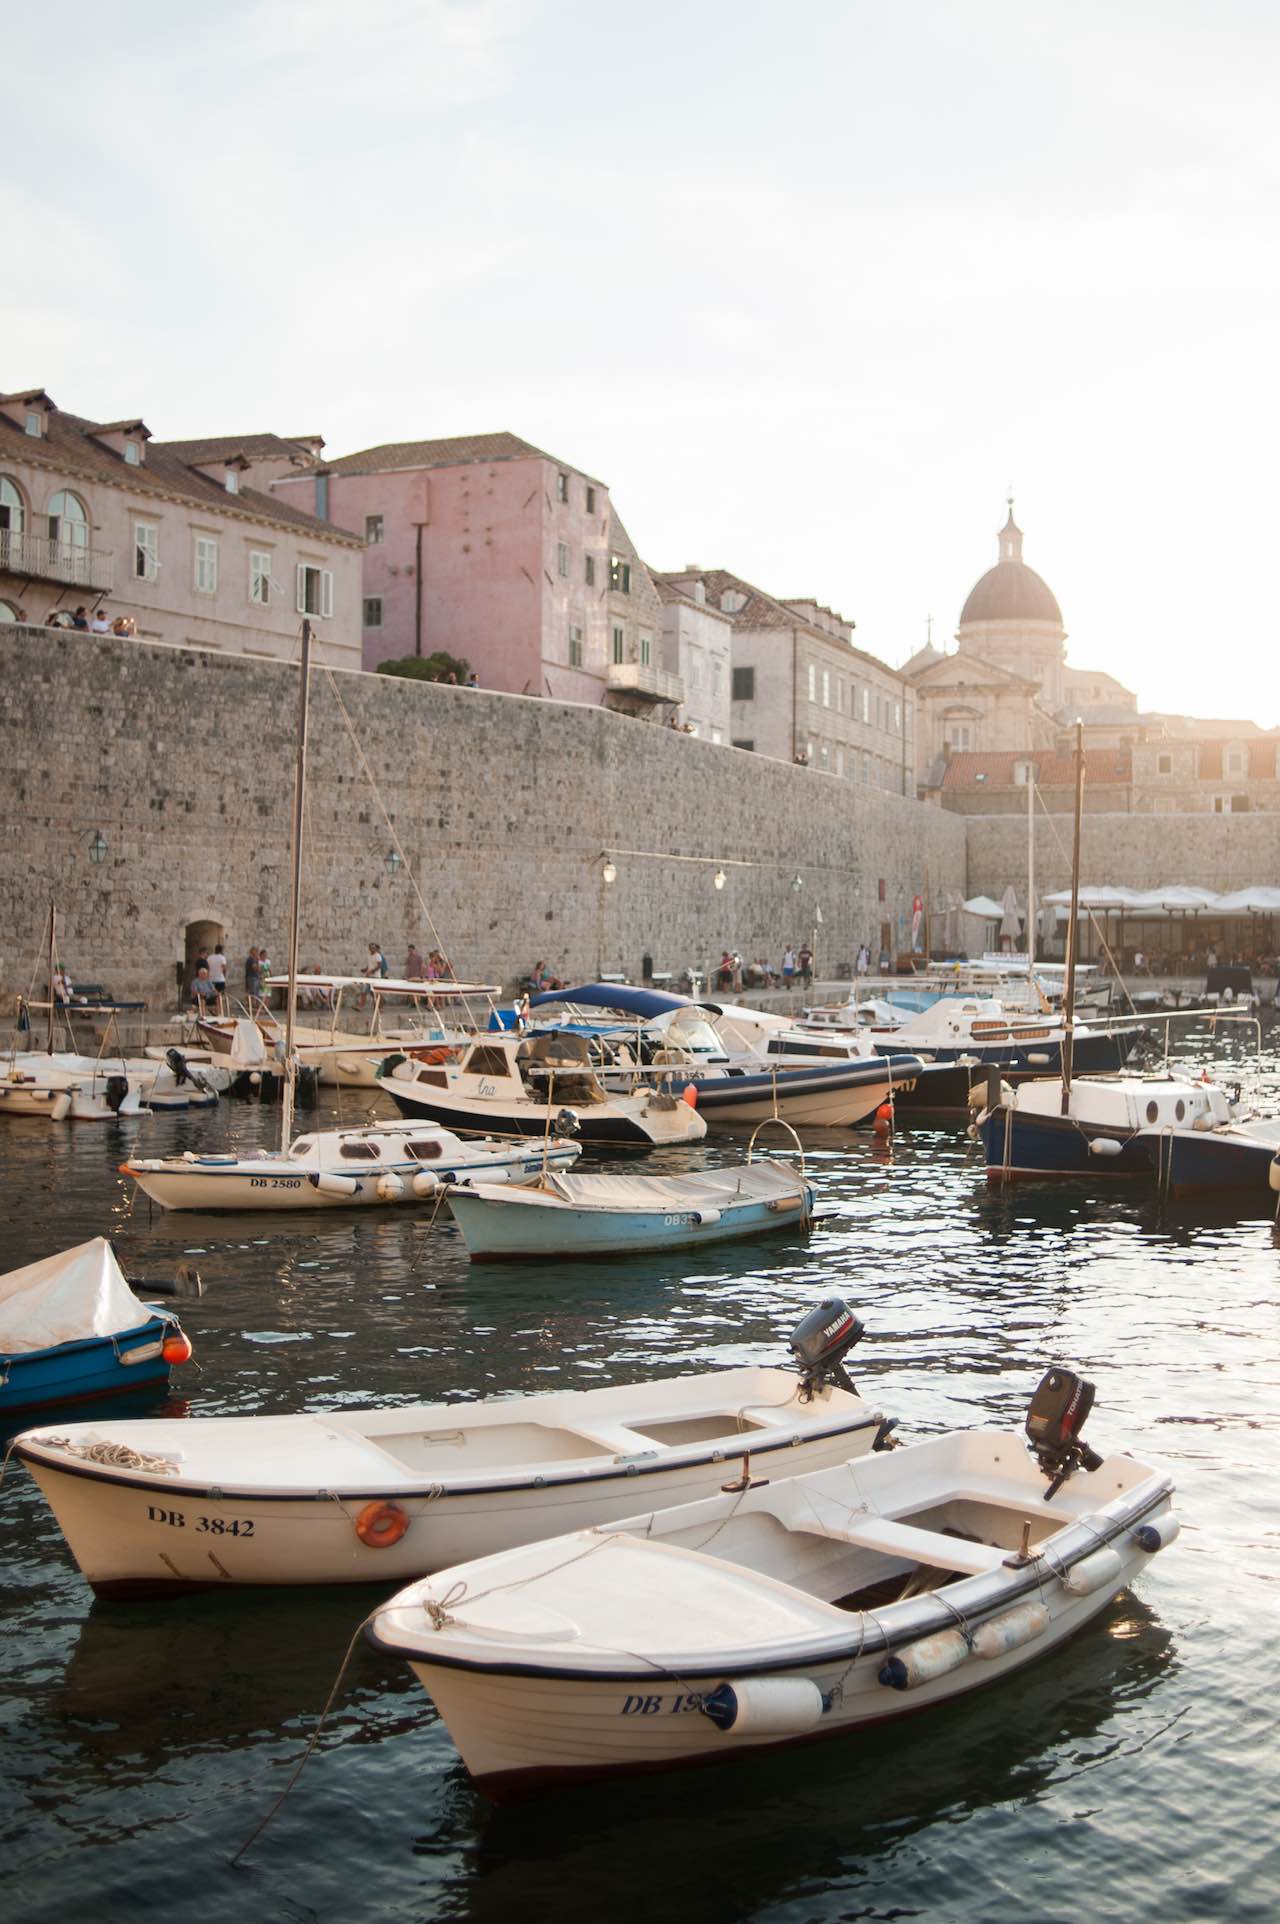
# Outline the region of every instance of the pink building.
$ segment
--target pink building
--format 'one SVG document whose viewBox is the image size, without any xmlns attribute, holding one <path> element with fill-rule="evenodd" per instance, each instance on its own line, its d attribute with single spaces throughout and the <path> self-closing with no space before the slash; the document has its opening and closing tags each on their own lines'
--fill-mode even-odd
<svg viewBox="0 0 1280 1924">
<path fill-rule="evenodd" d="M 365 545 L 363 604 L 364 665 L 444 650 L 467 661 L 486 688 L 663 714 L 683 699 L 683 684 L 662 665 L 662 605 L 649 575 L 616 516 L 605 484 L 507 432 L 448 439 L 387 444 L 275 479 L 273 492 L 359 535 Z"/>
<path fill-rule="evenodd" d="M 141 638 L 283 659 L 293 655 L 303 615 L 315 621 L 318 659 L 336 667 L 359 668 L 362 546 L 343 529 L 323 523 L 297 504 L 263 491 L 262 483 L 278 471 L 313 462 L 323 444 L 317 436 L 291 443 L 274 436 L 227 437 L 213 442 L 157 443 L 141 419 L 101 424 L 67 414 L 42 390 L 0 396 L 0 621 L 39 623 L 84 608 L 86 619 L 128 618 Z"/>
</svg>

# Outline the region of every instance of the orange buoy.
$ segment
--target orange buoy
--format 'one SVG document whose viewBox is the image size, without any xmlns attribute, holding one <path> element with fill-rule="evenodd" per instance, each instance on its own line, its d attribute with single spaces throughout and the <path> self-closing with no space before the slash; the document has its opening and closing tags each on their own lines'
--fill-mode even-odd
<svg viewBox="0 0 1280 1924">
<path fill-rule="evenodd" d="M 887 1102 L 880 1105 L 875 1112 L 874 1125 L 874 1133 L 881 1138 L 885 1138 L 890 1135 L 893 1125 L 893 1105 Z"/>
<path fill-rule="evenodd" d="M 693 1084 L 687 1084 L 684 1089 L 682 1099 L 691 1109 L 696 1109 L 697 1103 L 697 1090 Z"/>
<path fill-rule="evenodd" d="M 162 1345 L 162 1355 L 164 1360 L 171 1365 L 182 1365 L 192 1359 L 193 1347 L 190 1340 L 180 1328 L 176 1327 L 165 1336 Z"/>
<path fill-rule="evenodd" d="M 356 1519 L 355 1526 L 358 1537 L 368 1547 L 379 1549 L 393 1546 L 401 1540 L 408 1528 L 410 1520 L 408 1513 L 395 1502 L 378 1500 L 366 1504 Z"/>
</svg>

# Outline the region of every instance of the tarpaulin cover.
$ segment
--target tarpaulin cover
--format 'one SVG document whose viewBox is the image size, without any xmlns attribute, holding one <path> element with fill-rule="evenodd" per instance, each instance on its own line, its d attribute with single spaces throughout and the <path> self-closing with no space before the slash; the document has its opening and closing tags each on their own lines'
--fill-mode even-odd
<svg viewBox="0 0 1280 1924">
<path fill-rule="evenodd" d="M 100 1237 L 0 1277 L 0 1354 L 19 1354 L 76 1341 L 122 1333 L 145 1325 L 152 1312 L 133 1294 L 106 1239 Z"/>
</svg>

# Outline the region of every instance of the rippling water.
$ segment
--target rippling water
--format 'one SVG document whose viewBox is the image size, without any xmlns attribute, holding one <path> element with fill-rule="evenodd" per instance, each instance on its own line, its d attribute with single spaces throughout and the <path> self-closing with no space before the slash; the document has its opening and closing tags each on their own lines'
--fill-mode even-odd
<svg viewBox="0 0 1280 1924">
<path fill-rule="evenodd" d="M 124 1152 L 246 1144 L 271 1136 L 273 1113 L 225 1105 L 216 1116 L 119 1126 L 6 1124 L 0 1270 L 109 1228 L 131 1274 L 164 1276 L 183 1258 L 200 1266 L 207 1293 L 181 1306 L 199 1361 L 172 1379 L 195 1412 L 263 1411 L 579 1386 L 781 1357 L 787 1329 L 832 1288 L 850 1297 L 869 1324 L 854 1374 L 910 1437 L 977 1421 L 1016 1423 L 1046 1362 L 1074 1363 L 1098 1383 L 1091 1442 L 1160 1459 L 1176 1476 L 1184 1535 L 1092 1629 L 1010 1682 L 885 1730 L 718 1771 L 638 1780 L 496 1811 L 473 1790 L 430 1703 L 405 1669 L 358 1643 L 319 1746 L 279 1815 L 238 1869 L 227 1861 L 285 1786 L 372 1592 L 242 1594 L 147 1605 L 94 1604 L 27 1474 L 12 1463 L 0 1491 L 0 1914 L 11 1924 L 54 1917 L 133 1921 L 149 1906 L 196 1920 L 597 1918 L 827 1920 L 1273 1919 L 1280 1909 L 1280 1748 L 1273 1712 L 1280 1589 L 1278 1248 L 1271 1221 L 1166 1208 L 1137 1189 L 1021 1186 L 1007 1198 L 988 1194 L 978 1150 L 953 1131 L 904 1133 L 889 1153 L 864 1136 L 815 1138 L 808 1155 L 832 1217 L 810 1235 L 596 1267 L 469 1266 L 455 1230 L 394 1209 L 285 1218 L 151 1216 L 114 1169 Z M 741 1141 L 665 1154 L 668 1168 L 739 1155 Z M 1242 1072 L 1280 1109 L 1271 1053 Z"/>
</svg>

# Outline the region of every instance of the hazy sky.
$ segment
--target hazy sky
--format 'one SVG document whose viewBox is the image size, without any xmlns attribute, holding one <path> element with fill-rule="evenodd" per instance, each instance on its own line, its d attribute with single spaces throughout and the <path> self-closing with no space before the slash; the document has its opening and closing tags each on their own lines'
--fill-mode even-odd
<svg viewBox="0 0 1280 1924">
<path fill-rule="evenodd" d="M 690 0 L 227 0 L 202 8 L 65 0 L 55 11 L 9 9 L 5 31 L 7 147 L 0 206 L 10 265 L 0 324 L 0 387 L 44 386 L 68 410 L 104 420 L 141 412 L 160 438 L 263 429 L 323 433 L 334 455 L 386 440 L 508 428 L 606 481 L 640 551 L 657 567 L 728 566 L 780 595 L 815 594 L 857 621 L 859 642 L 892 662 L 953 631 L 968 587 L 992 562 L 1011 484 L 1026 551 L 1062 604 L 1072 661 L 1117 673 L 1147 706 L 1280 723 L 1276 622 L 1277 86 L 1280 14 L 1257 0 Z"/>
</svg>

